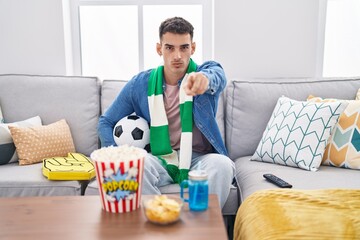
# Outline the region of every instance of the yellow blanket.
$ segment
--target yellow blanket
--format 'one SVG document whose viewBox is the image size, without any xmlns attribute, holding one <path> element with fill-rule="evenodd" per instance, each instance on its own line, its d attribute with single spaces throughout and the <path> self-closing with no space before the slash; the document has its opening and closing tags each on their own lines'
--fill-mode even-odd
<svg viewBox="0 0 360 240">
<path fill-rule="evenodd" d="M 277 189 L 273 190 L 264 190 L 256 192 L 247 198 L 241 205 L 237 213 L 234 229 L 234 239 L 250 240 L 277 239 L 360 239 L 360 190 L 337 189 L 319 190 L 304 190 L 282 189 Z"/>
</svg>

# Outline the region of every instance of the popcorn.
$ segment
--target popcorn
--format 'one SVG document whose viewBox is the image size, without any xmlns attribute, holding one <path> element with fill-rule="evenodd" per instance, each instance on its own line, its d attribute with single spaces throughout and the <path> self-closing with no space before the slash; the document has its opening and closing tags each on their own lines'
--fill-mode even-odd
<svg viewBox="0 0 360 240">
<path fill-rule="evenodd" d="M 146 150 L 142 149 L 132 146 L 126 145 L 122 145 L 120 146 L 114 146 L 104 147 L 100 149 L 95 150 L 91 155 L 91 159 L 96 159 L 96 161 L 106 162 L 111 161 L 111 162 L 128 161 L 141 158 L 146 154 Z"/>
<path fill-rule="evenodd" d="M 151 221 L 157 223 L 162 224 L 166 224 L 174 222 L 178 220 L 180 215 L 181 211 L 182 204 L 173 199 L 168 198 L 166 195 L 158 195 L 160 196 L 156 196 L 152 199 L 150 199 L 144 202 L 144 205 L 145 209 L 144 209 L 146 217 Z"/>
<path fill-rule="evenodd" d="M 93 151 L 90 156 L 94 163 L 96 171 L 96 177 L 99 188 L 99 194 L 103 209 L 108 212 L 115 213 L 124 213 L 133 211 L 139 208 L 141 200 L 141 190 L 144 162 L 145 157 L 147 153 L 144 149 L 126 145 L 113 147 L 115 146 L 106 147 Z"/>
</svg>

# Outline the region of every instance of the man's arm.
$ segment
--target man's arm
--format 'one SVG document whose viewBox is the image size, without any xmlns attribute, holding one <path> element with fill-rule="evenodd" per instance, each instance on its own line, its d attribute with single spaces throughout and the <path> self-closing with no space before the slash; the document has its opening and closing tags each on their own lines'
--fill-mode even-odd
<svg viewBox="0 0 360 240">
<path fill-rule="evenodd" d="M 134 112 L 134 107 L 133 109 L 131 94 L 133 81 L 129 81 L 118 95 L 114 101 L 102 116 L 100 116 L 98 127 L 98 134 L 101 143 L 101 147 L 106 147 L 111 145 L 116 146 L 116 144 L 113 138 L 113 129 L 117 122 L 124 117 Z"/>
<path fill-rule="evenodd" d="M 184 89 L 187 94 L 193 96 L 200 95 L 206 93 L 213 94 L 220 93 L 224 88 L 226 84 L 226 79 L 224 71 L 221 66 L 221 65 L 213 61 L 209 61 L 199 66 L 199 67 L 197 72 L 190 73 L 187 79 L 187 83 L 184 85 Z"/>
</svg>

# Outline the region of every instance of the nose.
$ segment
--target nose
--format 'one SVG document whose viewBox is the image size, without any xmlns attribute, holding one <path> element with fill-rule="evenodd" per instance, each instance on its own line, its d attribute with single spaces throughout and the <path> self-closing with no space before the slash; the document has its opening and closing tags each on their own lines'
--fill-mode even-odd
<svg viewBox="0 0 360 240">
<path fill-rule="evenodd" d="M 177 60 L 181 59 L 181 53 L 180 49 L 176 49 L 174 52 L 174 59 Z"/>
</svg>

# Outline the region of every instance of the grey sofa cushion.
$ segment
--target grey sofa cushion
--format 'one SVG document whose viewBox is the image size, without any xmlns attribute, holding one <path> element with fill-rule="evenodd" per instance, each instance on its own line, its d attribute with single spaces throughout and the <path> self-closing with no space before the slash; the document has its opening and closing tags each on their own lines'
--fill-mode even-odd
<svg viewBox="0 0 360 240">
<path fill-rule="evenodd" d="M 96 179 L 93 179 L 87 186 L 85 190 L 85 194 L 83 195 L 99 195 L 99 193 L 98 184 Z"/>
<path fill-rule="evenodd" d="M 260 140 L 267 123 L 279 97 L 284 95 L 296 100 L 305 100 L 310 94 L 322 97 L 345 99 L 355 99 L 356 93 L 360 86 L 360 78 L 329 78 L 320 80 L 306 79 L 283 79 L 242 81 L 233 81 L 229 83 L 226 93 L 227 97 L 227 102 L 225 111 L 226 117 L 225 124 L 226 134 L 226 145 L 231 159 L 235 159 L 243 156 L 252 155 L 255 151 Z"/>
<path fill-rule="evenodd" d="M 236 170 L 236 178 L 239 185 L 241 200 L 242 201 L 256 191 L 265 189 L 278 188 L 278 187 L 267 181 L 263 178 L 263 174 L 267 173 L 271 173 L 281 178 L 291 184 L 292 184 L 294 189 L 322 189 L 337 188 L 360 189 L 360 171 L 356 170 L 340 168 L 328 166 L 321 166 L 317 172 L 313 172 L 291 167 L 268 163 L 254 161 L 250 161 L 250 156 L 245 156 L 235 160 Z"/>
<path fill-rule="evenodd" d="M 44 125 L 53 123 L 63 118 L 65 118 L 70 127 L 76 150 L 78 152 L 88 155 L 94 150 L 98 148 L 98 140 L 96 128 L 100 112 L 100 84 L 97 78 L 81 77 L 47 76 L 17 75 L 0 75 L 0 101 L 4 117 L 6 122 L 13 122 L 22 120 L 39 115 Z"/>
<path fill-rule="evenodd" d="M 102 82 L 101 95 L 101 113 L 103 114 L 112 103 L 117 96 L 120 92 L 122 88 L 126 85 L 127 81 L 121 80 L 105 80 Z"/>
<path fill-rule="evenodd" d="M 49 181 L 42 173 L 42 163 L 33 164 L 31 165 L 19 166 L 18 163 L 9 163 L 11 164 L 2 165 L 0 168 L 0 174 L 1 178 L 0 185 L 0 197 L 13 197 L 36 196 L 51 196 L 74 195 L 81 195 L 81 184 L 77 181 Z"/>
</svg>

